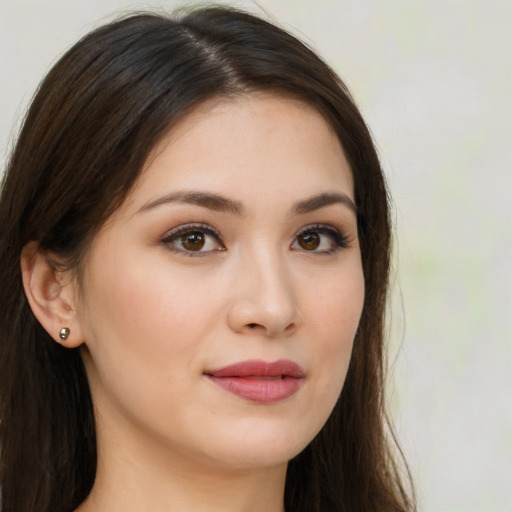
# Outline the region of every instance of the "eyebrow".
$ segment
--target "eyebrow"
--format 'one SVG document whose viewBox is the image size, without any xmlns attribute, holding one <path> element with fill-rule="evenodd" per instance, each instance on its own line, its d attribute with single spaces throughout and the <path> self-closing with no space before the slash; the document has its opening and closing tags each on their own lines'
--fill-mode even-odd
<svg viewBox="0 0 512 512">
<path fill-rule="evenodd" d="M 203 207 L 215 211 L 229 213 L 240 216 L 244 213 L 244 207 L 240 201 L 230 199 L 214 193 L 195 191 L 178 191 L 166 195 L 145 204 L 139 211 L 140 212 L 151 210 L 162 205 L 175 202 L 191 204 Z"/>
<path fill-rule="evenodd" d="M 301 201 L 295 204 L 292 211 L 296 214 L 304 214 L 335 204 L 341 204 L 347 207 L 355 213 L 357 214 L 357 208 L 353 200 L 348 195 L 341 193 L 322 193 Z"/>
<path fill-rule="evenodd" d="M 182 203 L 191 204 L 206 208 L 215 211 L 234 214 L 234 215 L 241 216 L 246 212 L 242 202 L 225 197 L 215 193 L 196 191 L 176 191 L 146 203 L 139 209 L 137 213 L 148 211 L 163 205 L 171 203 Z M 300 215 L 309 213 L 330 205 L 339 204 L 346 206 L 355 213 L 357 213 L 357 208 L 354 202 L 348 195 L 341 193 L 322 193 L 295 203 L 291 209 L 292 213 Z"/>
</svg>

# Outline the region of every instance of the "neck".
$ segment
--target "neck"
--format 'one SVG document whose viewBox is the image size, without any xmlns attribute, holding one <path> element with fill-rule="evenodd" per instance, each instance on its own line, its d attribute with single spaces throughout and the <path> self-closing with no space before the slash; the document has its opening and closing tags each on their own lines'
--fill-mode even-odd
<svg viewBox="0 0 512 512">
<path fill-rule="evenodd" d="M 124 442 L 115 442 L 109 435 L 108 446 L 102 447 L 102 436 L 98 435 L 98 463 L 95 483 L 89 496 L 76 512 L 121 512 L 147 510 L 154 512 L 181 512 L 185 511 L 204 512 L 284 512 L 284 490 L 286 471 L 286 464 L 262 468 L 238 468 L 224 467 L 183 456 L 178 452 L 164 453 L 161 447 L 151 446 L 140 442 L 136 445 Z"/>
</svg>

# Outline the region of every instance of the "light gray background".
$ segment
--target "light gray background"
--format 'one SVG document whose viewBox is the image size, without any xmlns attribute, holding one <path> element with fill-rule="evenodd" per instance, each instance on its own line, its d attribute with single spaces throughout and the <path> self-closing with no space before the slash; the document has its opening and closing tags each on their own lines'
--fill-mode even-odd
<svg viewBox="0 0 512 512">
<path fill-rule="evenodd" d="M 421 510 L 437 512 L 511 512 L 512 464 L 512 228 L 512 2 L 505 0 L 262 0 L 258 3 L 274 18 L 314 46 L 333 65 L 352 90 L 375 135 L 394 198 L 396 227 L 395 274 L 390 327 L 391 362 L 395 361 L 391 399 L 395 421 L 418 486 Z M 0 0 L 0 164 L 2 168 L 17 126 L 37 84 L 52 62 L 75 40 L 116 11 L 156 7 L 171 10 L 178 2 L 129 2 L 121 0 Z M 261 12 L 252 2 L 237 2 L 239 6 Z"/>
</svg>

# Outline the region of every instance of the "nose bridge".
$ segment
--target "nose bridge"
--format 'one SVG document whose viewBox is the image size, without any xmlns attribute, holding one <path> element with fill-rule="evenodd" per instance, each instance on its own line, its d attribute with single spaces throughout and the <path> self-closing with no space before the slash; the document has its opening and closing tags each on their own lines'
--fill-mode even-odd
<svg viewBox="0 0 512 512">
<path fill-rule="evenodd" d="M 291 332 L 293 327 L 298 327 L 300 317 L 295 296 L 293 278 L 285 255 L 276 248 L 265 247 L 263 243 L 257 247 L 247 251 L 241 259 L 240 277 L 237 281 L 235 312 L 234 319 L 238 329 L 264 330 L 266 334 L 274 336 L 284 332 Z"/>
<path fill-rule="evenodd" d="M 252 252 L 251 265 L 254 270 L 254 276 L 255 281 L 254 285 L 255 299 L 261 300 L 262 304 L 270 308 L 277 308 L 289 305 L 293 302 L 293 285 L 290 274 L 290 270 L 278 250 L 260 249 Z"/>
</svg>

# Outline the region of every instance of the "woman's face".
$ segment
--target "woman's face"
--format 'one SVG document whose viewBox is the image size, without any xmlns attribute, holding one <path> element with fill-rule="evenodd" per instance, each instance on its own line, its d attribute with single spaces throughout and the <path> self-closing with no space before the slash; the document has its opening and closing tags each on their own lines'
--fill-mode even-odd
<svg viewBox="0 0 512 512">
<path fill-rule="evenodd" d="M 135 189 L 97 235 L 86 260 L 77 319 L 84 340 L 83 355 L 96 408 L 99 439 L 112 433 L 134 450 L 153 449 L 155 453 L 228 468 L 243 468 L 283 464 L 306 446 L 324 425 L 342 389 L 362 308 L 364 291 L 351 172 L 338 140 L 319 113 L 303 102 L 268 94 L 251 94 L 234 99 L 217 100 L 201 105 L 174 127 L 152 154 Z"/>
</svg>

